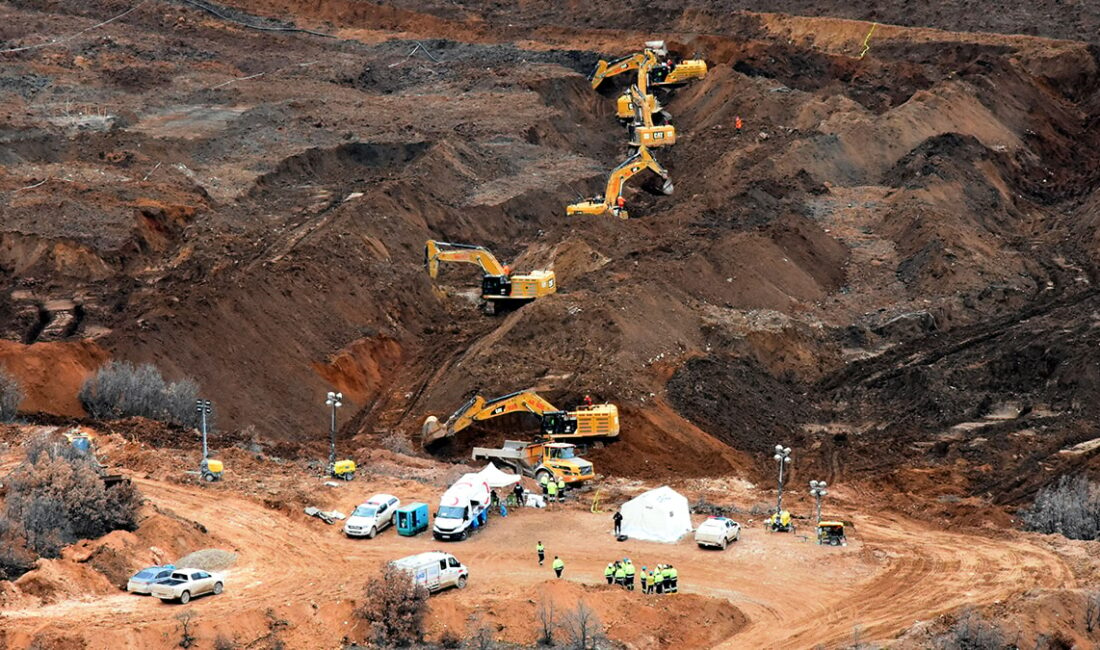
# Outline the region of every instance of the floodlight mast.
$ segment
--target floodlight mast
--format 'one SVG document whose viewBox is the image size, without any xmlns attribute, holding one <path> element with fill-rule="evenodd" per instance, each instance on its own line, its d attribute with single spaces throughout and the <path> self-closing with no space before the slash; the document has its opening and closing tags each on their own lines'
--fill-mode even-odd
<svg viewBox="0 0 1100 650">
<path fill-rule="evenodd" d="M 211 413 L 211 404 L 210 400 L 197 399 L 196 402 L 196 411 L 200 414 L 201 418 L 202 448 L 202 458 L 204 462 L 208 459 L 207 428 L 207 415 Z"/>
<path fill-rule="evenodd" d="M 329 464 L 330 470 L 335 465 L 336 457 L 335 445 L 336 435 L 336 409 L 342 406 L 342 393 L 329 391 L 327 395 L 325 404 L 331 407 L 330 432 L 330 443 Z"/>
<path fill-rule="evenodd" d="M 775 453 L 773 457 L 777 462 L 779 467 L 778 482 L 778 492 L 776 514 L 782 513 L 782 501 L 784 481 L 784 467 L 791 462 L 790 454 L 791 449 L 780 444 L 776 444 Z"/>
<path fill-rule="evenodd" d="M 822 519 L 821 510 L 822 498 L 828 494 L 827 485 L 825 481 L 810 480 L 810 491 L 816 500 L 816 512 L 817 522 L 820 523 Z"/>
</svg>

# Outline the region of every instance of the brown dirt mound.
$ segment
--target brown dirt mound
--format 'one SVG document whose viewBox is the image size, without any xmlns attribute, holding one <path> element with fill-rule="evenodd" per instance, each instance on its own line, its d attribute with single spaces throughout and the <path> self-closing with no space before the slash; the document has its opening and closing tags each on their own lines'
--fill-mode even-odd
<svg viewBox="0 0 1100 650">
<path fill-rule="evenodd" d="M 564 581 L 549 580 L 534 586 L 534 592 L 513 593 L 506 587 L 498 588 L 478 606 L 458 599 L 433 599 L 430 603 L 430 621 L 429 638 L 438 639 L 448 632 L 461 638 L 475 634 L 481 626 L 486 626 L 496 639 L 519 644 L 536 644 L 540 634 L 538 608 L 544 600 L 553 604 L 559 619 L 577 608 L 579 602 L 583 602 L 593 610 L 608 638 L 634 648 L 644 649 L 674 647 L 705 648 L 730 637 L 747 624 L 746 616 L 727 601 L 694 594 L 680 594 L 673 596 L 650 597 L 609 586 L 584 586 Z M 554 632 L 561 638 L 569 638 L 560 628 Z"/>
<path fill-rule="evenodd" d="M 22 385 L 25 398 L 19 410 L 77 417 L 84 416 L 84 410 L 76 397 L 84 381 L 103 363 L 108 359 L 109 353 L 94 341 L 58 342 L 45 342 L 28 345 L 0 339 L 0 366 L 15 377 Z"/>
</svg>

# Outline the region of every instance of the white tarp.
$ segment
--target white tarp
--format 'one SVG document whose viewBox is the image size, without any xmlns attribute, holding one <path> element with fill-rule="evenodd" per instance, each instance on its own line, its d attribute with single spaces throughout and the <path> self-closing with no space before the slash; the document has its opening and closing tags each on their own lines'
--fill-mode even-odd
<svg viewBox="0 0 1100 650">
<path fill-rule="evenodd" d="M 511 486 L 520 481 L 521 477 L 517 475 L 504 472 L 491 463 L 477 474 L 488 484 L 490 488 L 499 488 Z"/>
<path fill-rule="evenodd" d="M 627 502 L 621 508 L 623 519 L 621 532 L 632 539 L 670 543 L 676 542 L 684 535 L 692 531 L 689 504 L 686 498 L 666 485 L 646 492 Z"/>
</svg>

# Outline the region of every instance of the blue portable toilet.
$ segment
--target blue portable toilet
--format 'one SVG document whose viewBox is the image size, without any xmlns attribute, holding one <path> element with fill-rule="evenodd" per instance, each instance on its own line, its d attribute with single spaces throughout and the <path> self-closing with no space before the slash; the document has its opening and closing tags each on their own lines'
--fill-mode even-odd
<svg viewBox="0 0 1100 650">
<path fill-rule="evenodd" d="M 397 530 L 400 535 L 407 536 L 414 536 L 426 530 L 429 524 L 429 506 L 425 503 L 417 502 L 399 508 L 395 513 Z"/>
</svg>

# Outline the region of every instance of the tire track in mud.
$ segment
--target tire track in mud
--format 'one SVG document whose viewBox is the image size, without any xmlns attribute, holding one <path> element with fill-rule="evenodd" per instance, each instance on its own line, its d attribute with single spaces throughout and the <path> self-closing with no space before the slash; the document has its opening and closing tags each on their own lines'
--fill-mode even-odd
<svg viewBox="0 0 1100 650">
<path fill-rule="evenodd" d="M 967 605 L 980 605 L 1000 600 L 1034 587 L 1072 586 L 1075 581 L 1068 567 L 1052 554 L 1024 543 L 928 529 L 898 520 L 874 521 L 863 519 L 858 522 L 867 545 L 864 552 L 871 555 L 886 554 L 888 566 L 869 581 L 845 592 L 842 604 L 835 606 L 808 606 L 805 602 L 791 610 L 803 615 L 793 620 L 774 617 L 774 608 L 766 608 L 762 617 L 748 607 L 744 608 L 753 620 L 751 627 L 726 642 L 724 648 L 742 647 L 751 638 L 753 647 L 770 648 L 812 647 L 819 644 L 830 646 L 850 641 L 854 626 L 860 626 L 863 638 L 884 640 L 894 636 L 920 619 L 928 619 Z"/>
</svg>

